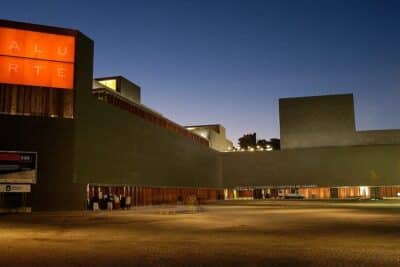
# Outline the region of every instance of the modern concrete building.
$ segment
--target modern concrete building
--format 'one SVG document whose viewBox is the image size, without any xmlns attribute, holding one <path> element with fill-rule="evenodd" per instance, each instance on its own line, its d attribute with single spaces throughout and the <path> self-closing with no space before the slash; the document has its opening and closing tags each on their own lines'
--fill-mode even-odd
<svg viewBox="0 0 400 267">
<path fill-rule="evenodd" d="M 281 142 L 281 149 L 290 149 L 320 147 L 355 146 L 374 145 L 381 145 L 400 144 L 400 130 L 385 130 L 363 131 L 357 131 L 355 124 L 354 103 L 352 94 L 347 94 L 343 95 L 335 95 L 291 98 L 279 99 Z"/>
<path fill-rule="evenodd" d="M 200 136 L 208 141 L 209 143 L 210 148 L 220 152 L 228 152 L 232 150 L 233 149 L 233 145 L 232 141 L 228 140 L 226 136 L 226 131 L 224 127 L 222 125 L 218 124 L 213 124 L 209 125 L 197 125 L 185 126 L 186 129 Z"/>
<path fill-rule="evenodd" d="M 13 208 L 21 192 L 12 191 L 15 185 L 28 184 L 32 186 L 25 202 L 35 210 L 64 210 L 93 208 L 95 202 L 102 208 L 108 207 L 105 203 L 112 202 L 115 207 L 167 203 L 203 201 L 239 197 L 286 197 L 291 193 L 301 195 L 307 198 L 396 197 L 400 192 L 400 132 L 396 130 L 359 132 L 355 130 L 353 100 L 352 95 L 325 96 L 285 99 L 280 100 L 281 150 L 277 151 L 234 152 L 222 153 L 228 143 L 223 126 L 205 126 L 197 128 L 208 129 L 208 133 L 218 133 L 215 138 L 204 138 L 143 105 L 140 100 L 140 87 L 120 76 L 93 79 L 93 41 L 79 31 L 24 23 L 0 20 L 0 151 L 28 151 L 37 156 L 33 173 L 37 173 L 37 179 L 23 180 L 2 180 L 0 171 L 0 187 L 12 190 L 7 192 L 0 192 L 0 207 Z M 22 169 L 23 153 L 14 152 L 13 156 L 0 158 L 0 164 Z"/>
<path fill-rule="evenodd" d="M 400 130 L 390 130 L 356 131 L 353 98 L 352 94 L 279 99 L 281 142 L 281 150 L 268 153 L 227 153 L 222 155 L 224 186 L 229 187 L 266 189 L 273 196 L 295 191 L 311 198 L 335 198 L 364 197 L 371 198 L 400 196 Z"/>
<path fill-rule="evenodd" d="M 110 77 L 96 78 L 93 82 L 93 90 L 100 89 L 105 89 L 110 90 L 116 94 L 121 96 L 130 101 L 140 104 L 141 102 L 141 88 L 137 85 L 128 80 L 121 76 L 117 76 L 115 77 Z"/>
</svg>

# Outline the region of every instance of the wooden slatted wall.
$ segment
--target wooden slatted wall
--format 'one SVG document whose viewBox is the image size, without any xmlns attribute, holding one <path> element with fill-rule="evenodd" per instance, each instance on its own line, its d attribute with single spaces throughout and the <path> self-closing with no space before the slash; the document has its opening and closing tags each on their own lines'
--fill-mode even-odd
<svg viewBox="0 0 400 267">
<path fill-rule="evenodd" d="M 39 87 L 28 86 L 10 85 L 0 84 L 0 114 L 17 115 L 47 116 L 52 117 L 73 118 L 73 91 L 71 90 L 56 89 Z"/>
</svg>

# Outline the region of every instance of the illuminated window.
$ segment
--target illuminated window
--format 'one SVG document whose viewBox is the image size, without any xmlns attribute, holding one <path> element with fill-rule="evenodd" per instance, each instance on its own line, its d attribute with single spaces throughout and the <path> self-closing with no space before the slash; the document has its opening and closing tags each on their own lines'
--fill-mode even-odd
<svg viewBox="0 0 400 267">
<path fill-rule="evenodd" d="M 370 195 L 369 188 L 368 186 L 360 186 L 359 188 L 360 192 L 360 195 L 366 197 L 368 197 Z"/>
<path fill-rule="evenodd" d="M 116 79 L 110 79 L 106 80 L 103 80 L 97 81 L 101 84 L 106 86 L 111 89 L 116 90 L 117 90 L 117 83 Z"/>
</svg>

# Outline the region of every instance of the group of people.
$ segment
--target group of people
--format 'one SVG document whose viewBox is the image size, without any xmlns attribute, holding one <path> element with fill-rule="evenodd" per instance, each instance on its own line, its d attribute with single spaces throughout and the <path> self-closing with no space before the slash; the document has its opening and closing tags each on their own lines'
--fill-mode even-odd
<svg viewBox="0 0 400 267">
<path fill-rule="evenodd" d="M 96 194 L 92 196 L 92 197 L 88 202 L 88 209 L 91 210 L 95 210 L 100 209 L 104 210 L 109 209 L 107 210 L 118 209 L 129 209 L 131 206 L 131 198 L 130 196 L 118 195 L 108 194 L 110 195 L 104 194 L 103 196 Z"/>
</svg>

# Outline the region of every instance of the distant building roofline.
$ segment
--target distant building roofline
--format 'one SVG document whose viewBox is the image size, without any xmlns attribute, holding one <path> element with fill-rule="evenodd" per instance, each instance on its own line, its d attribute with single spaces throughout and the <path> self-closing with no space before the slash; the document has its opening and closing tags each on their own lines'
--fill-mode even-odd
<svg viewBox="0 0 400 267">
<path fill-rule="evenodd" d="M 183 127 L 187 128 L 191 127 L 195 128 L 206 127 L 212 127 L 219 126 L 225 128 L 222 124 L 203 124 L 201 125 L 186 125 Z"/>
<path fill-rule="evenodd" d="M 354 96 L 353 93 L 344 93 L 342 94 L 324 94 L 320 95 L 306 96 L 293 97 L 279 98 L 279 101 L 291 100 L 300 99 L 306 99 L 321 98 L 326 97 L 343 96 L 349 96 L 353 97 Z"/>
<path fill-rule="evenodd" d="M 129 82 L 138 87 L 142 87 L 140 85 L 134 82 L 133 82 L 125 77 L 121 75 L 117 75 L 113 76 L 109 76 L 99 77 L 94 78 L 95 81 L 110 80 L 114 79 L 119 80 L 123 79 L 124 80 Z"/>
</svg>

